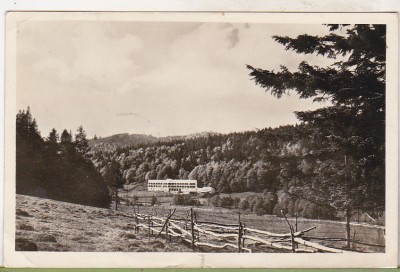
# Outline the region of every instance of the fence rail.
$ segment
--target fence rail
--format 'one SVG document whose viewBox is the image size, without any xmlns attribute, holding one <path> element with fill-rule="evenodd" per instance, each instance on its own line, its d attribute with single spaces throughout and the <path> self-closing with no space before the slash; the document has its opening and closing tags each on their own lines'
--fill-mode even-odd
<svg viewBox="0 0 400 272">
<path fill-rule="evenodd" d="M 288 225 L 289 232 L 285 233 L 278 233 L 246 227 L 245 223 L 240 220 L 240 210 L 239 213 L 239 219 L 237 224 L 224 224 L 216 222 L 203 221 L 199 221 L 196 211 L 192 208 L 188 210 L 186 216 L 174 216 L 176 210 L 169 210 L 167 216 L 163 217 L 148 214 L 138 213 L 134 207 L 134 215 L 128 215 L 120 213 L 118 215 L 133 219 L 136 223 L 134 229 L 136 233 L 143 231 L 147 232 L 149 238 L 157 239 L 162 236 L 165 238 L 166 242 L 171 242 L 173 237 L 179 238 L 181 242 L 189 244 L 193 250 L 201 250 L 201 248 L 207 247 L 218 250 L 232 248 L 239 252 L 252 252 L 252 249 L 262 250 L 261 246 L 284 251 L 312 253 L 318 252 L 341 253 L 351 252 L 350 249 L 346 250 L 319 244 L 309 240 L 344 241 L 347 239 L 306 236 L 306 234 L 317 228 L 315 226 L 302 230 L 297 230 L 297 220 L 295 226 L 283 215 Z M 363 242 L 352 240 L 353 243 L 365 244 Z M 384 246 L 375 244 L 371 246 L 383 247 Z"/>
</svg>

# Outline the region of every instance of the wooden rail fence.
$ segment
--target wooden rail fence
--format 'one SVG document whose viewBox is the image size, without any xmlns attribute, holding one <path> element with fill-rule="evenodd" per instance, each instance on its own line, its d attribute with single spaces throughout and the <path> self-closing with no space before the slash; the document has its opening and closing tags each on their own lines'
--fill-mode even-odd
<svg viewBox="0 0 400 272">
<path fill-rule="evenodd" d="M 239 220 L 237 224 L 224 224 L 216 222 L 199 221 L 196 211 L 192 208 L 187 211 L 186 217 L 174 217 L 176 210 L 169 210 L 166 217 L 160 217 L 153 214 L 142 214 L 134 208 L 134 215 L 118 214 L 135 220 L 135 232 L 146 231 L 149 240 L 152 238 L 157 239 L 163 235 L 167 244 L 172 242 L 172 238 L 176 237 L 187 243 L 194 251 L 199 250 L 204 247 L 208 247 L 216 250 L 223 249 L 232 248 L 240 252 L 253 252 L 250 247 L 257 248 L 260 246 L 298 253 L 302 252 L 307 253 L 323 252 L 336 253 L 352 252 L 345 250 L 326 246 L 309 240 L 314 238 L 322 240 L 337 239 L 335 238 L 321 238 L 304 235 L 317 227 L 314 226 L 303 230 L 298 230 L 297 219 L 294 226 L 289 221 L 283 213 L 282 213 L 288 226 L 289 232 L 285 233 L 278 233 L 246 227 L 245 223 L 241 222 L 239 210 Z M 352 240 L 356 244 L 358 241 Z M 344 241 L 344 238 L 339 241 Z"/>
</svg>

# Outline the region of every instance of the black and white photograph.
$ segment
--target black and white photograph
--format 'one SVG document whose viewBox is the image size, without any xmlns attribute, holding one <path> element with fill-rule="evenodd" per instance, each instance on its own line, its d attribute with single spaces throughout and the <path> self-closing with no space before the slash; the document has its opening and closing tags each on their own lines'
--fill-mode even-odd
<svg viewBox="0 0 400 272">
<path fill-rule="evenodd" d="M 349 260 L 394 255 L 393 244 L 397 244 L 397 210 L 397 180 L 392 173 L 398 170 L 388 167 L 388 159 L 397 154 L 396 132 L 387 128 L 398 120 L 391 107 L 397 103 L 394 75 L 398 68 L 390 68 L 388 54 L 397 51 L 397 39 L 389 36 L 397 31 L 397 16 L 382 16 L 312 17 L 269 16 L 265 14 L 89 13 L 22 12 L 8 15 L 8 55 L 6 101 L 10 102 L 7 111 L 9 151 L 5 190 L 12 209 L 12 220 L 7 228 L 14 235 L 7 241 L 16 254 L 77 253 L 146 253 L 211 256 L 225 259 L 224 267 L 229 267 L 232 259 L 243 260 L 251 256 L 270 259 L 311 258 L 315 255 L 321 260 L 345 256 Z"/>
</svg>

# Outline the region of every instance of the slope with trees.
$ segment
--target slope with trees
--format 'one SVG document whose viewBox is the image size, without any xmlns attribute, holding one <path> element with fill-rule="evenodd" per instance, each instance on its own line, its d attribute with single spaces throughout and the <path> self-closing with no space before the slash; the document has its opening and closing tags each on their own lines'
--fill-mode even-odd
<svg viewBox="0 0 400 272">
<path fill-rule="evenodd" d="M 61 135 L 60 139 L 57 131 L 53 128 L 46 139 L 42 139 L 35 120 L 32 116 L 29 108 L 26 110 L 19 111 L 16 117 L 16 193 L 36 196 L 80 204 L 102 207 L 108 207 L 110 202 L 109 191 L 103 178 L 98 172 L 91 161 L 86 157 L 87 145 L 86 135 L 82 127 L 79 127 L 74 141 L 71 132 L 64 130 Z"/>
</svg>

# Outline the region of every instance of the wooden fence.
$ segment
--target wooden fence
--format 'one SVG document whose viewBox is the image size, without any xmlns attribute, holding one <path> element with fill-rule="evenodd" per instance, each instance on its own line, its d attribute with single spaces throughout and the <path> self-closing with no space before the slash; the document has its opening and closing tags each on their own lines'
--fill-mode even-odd
<svg viewBox="0 0 400 272">
<path fill-rule="evenodd" d="M 277 233 L 246 227 L 246 223 L 241 221 L 239 212 L 239 221 L 235 224 L 225 224 L 214 222 L 201 221 L 193 208 L 187 211 L 186 216 L 175 216 L 176 209 L 170 209 L 165 217 L 160 217 L 153 214 L 144 214 L 137 212 L 134 206 L 134 216 L 119 214 L 135 220 L 135 233 L 146 232 L 148 239 L 165 239 L 167 243 L 171 242 L 173 237 L 180 238 L 180 241 L 187 243 L 193 251 L 200 250 L 207 247 L 215 250 L 231 248 L 238 252 L 252 252 L 252 248 L 258 248 L 261 246 L 296 253 L 309 253 L 322 252 L 337 253 L 352 252 L 346 250 L 330 247 L 314 242 L 309 241 L 314 238 L 305 234 L 317 227 L 312 227 L 302 230 L 297 230 L 297 221 L 293 226 L 282 212 L 288 227 L 288 233 Z"/>
</svg>

